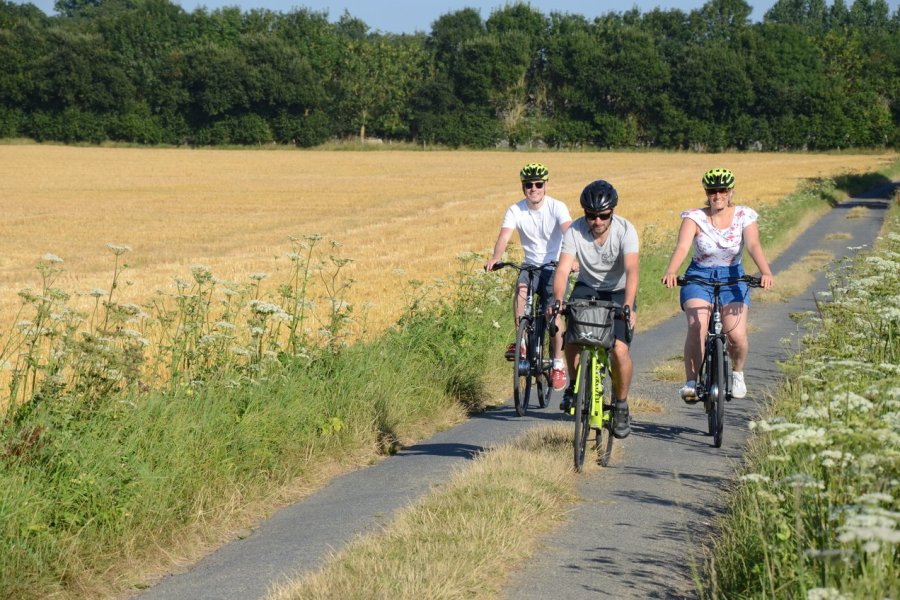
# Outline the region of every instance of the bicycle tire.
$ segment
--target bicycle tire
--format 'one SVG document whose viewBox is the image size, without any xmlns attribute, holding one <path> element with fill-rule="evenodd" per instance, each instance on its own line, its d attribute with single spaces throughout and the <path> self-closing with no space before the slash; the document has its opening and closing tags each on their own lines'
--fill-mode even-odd
<svg viewBox="0 0 900 600">
<path fill-rule="evenodd" d="M 549 404 L 552 391 L 552 386 L 550 378 L 550 369 L 552 365 L 551 360 L 547 357 L 551 357 L 550 344 L 550 339 L 544 319 L 538 316 L 534 330 L 534 336 L 535 342 L 534 347 L 536 350 L 533 362 L 537 391 L 537 395 L 538 403 L 540 408 L 546 408 Z"/>
<path fill-rule="evenodd" d="M 609 373 L 605 368 L 602 380 L 602 406 L 603 424 L 601 428 L 597 430 L 597 439 L 596 444 L 599 454 L 599 462 L 604 468 L 609 465 L 612 453 L 615 437 L 612 432 L 613 424 L 613 407 L 611 387 L 612 384 Z"/>
<path fill-rule="evenodd" d="M 714 360 L 715 392 L 711 399 L 714 403 L 714 409 L 710 413 L 715 415 L 713 433 L 713 445 L 717 448 L 721 447 L 723 437 L 724 423 L 724 410 L 726 394 L 725 366 L 724 351 L 724 345 L 721 338 L 714 339 Z"/>
<path fill-rule="evenodd" d="M 574 459 L 574 467 L 576 472 L 582 472 L 590 429 L 590 408 L 592 387 L 593 363 L 591 352 L 583 349 L 578 369 L 580 373 L 581 379 L 575 398 L 575 429 L 573 441 Z"/>
<path fill-rule="evenodd" d="M 715 429 L 714 417 L 710 412 L 714 408 L 711 396 L 711 392 L 713 388 L 713 379 L 714 367 L 712 363 L 713 359 L 713 352 L 711 348 L 711 344 L 708 343 L 706 348 L 704 357 L 698 378 L 698 382 L 702 382 L 702 392 L 698 388 L 698 395 L 702 399 L 708 422 L 708 435 L 713 436 Z"/>
<path fill-rule="evenodd" d="M 527 412 L 530 398 L 532 382 L 531 367 L 528 357 L 528 340 L 530 325 L 530 317 L 522 317 L 517 330 L 515 352 L 513 364 L 513 376 L 514 404 L 516 412 L 519 416 L 524 416 Z M 522 357 L 521 352 L 524 345 L 526 350 L 526 355 Z"/>
</svg>

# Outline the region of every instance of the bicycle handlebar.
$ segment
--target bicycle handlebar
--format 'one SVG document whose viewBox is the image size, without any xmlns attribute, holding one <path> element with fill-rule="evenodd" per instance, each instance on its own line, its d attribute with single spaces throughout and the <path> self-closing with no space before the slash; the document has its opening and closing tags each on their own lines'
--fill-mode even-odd
<svg viewBox="0 0 900 600">
<path fill-rule="evenodd" d="M 513 268 L 520 272 L 523 271 L 536 271 L 551 267 L 555 268 L 558 264 L 558 261 L 552 261 L 543 265 L 538 265 L 518 264 L 510 262 L 501 262 L 494 263 L 491 270 L 496 271 L 506 267 Z"/>
<path fill-rule="evenodd" d="M 689 283 L 696 283 L 710 287 L 734 285 L 742 282 L 747 283 L 749 287 L 761 287 L 761 277 L 745 275 L 735 278 L 719 280 L 711 280 L 695 276 L 685 275 L 677 277 L 676 282 L 678 286 L 683 286 Z"/>
</svg>

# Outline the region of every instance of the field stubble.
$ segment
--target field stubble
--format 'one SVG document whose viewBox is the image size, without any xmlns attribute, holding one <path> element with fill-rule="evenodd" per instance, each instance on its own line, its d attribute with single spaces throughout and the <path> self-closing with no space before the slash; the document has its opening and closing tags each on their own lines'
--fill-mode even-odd
<svg viewBox="0 0 900 600">
<path fill-rule="evenodd" d="M 894 155 L 613 153 L 497 152 L 355 152 L 90 148 L 32 145 L 0 146 L 0 205 L 5 219 L 0 223 L 0 326 L 10 325 L 20 304 L 17 291 L 41 284 L 34 266 L 46 252 L 62 257 L 65 271 L 56 284 L 71 293 L 110 288 L 113 261 L 106 243 L 130 245 L 123 285 L 116 293 L 121 302 L 143 302 L 159 290 L 173 292 L 175 277 L 188 277 L 191 265 L 207 265 L 218 278 L 245 283 L 250 273 L 269 273 L 273 288 L 290 269 L 288 237 L 317 233 L 341 243 L 335 253 L 353 260 L 346 274 L 356 280 L 347 299 L 366 311 L 369 331 L 381 330 L 401 313 L 409 280 L 429 281 L 449 275 L 458 267 L 456 256 L 468 251 L 487 253 L 492 248 L 505 207 L 521 197 L 517 174 L 523 163 L 541 161 L 551 169 L 548 193 L 567 204 L 577 219 L 579 191 L 592 179 L 606 178 L 620 190 L 620 214 L 634 222 L 640 231 L 651 225 L 662 235 L 671 235 L 678 228 L 680 211 L 704 202 L 698 181 L 703 171 L 716 165 L 731 168 L 737 175 L 736 201 L 758 208 L 795 190 L 799 180 L 875 170 L 890 162 Z"/>
</svg>

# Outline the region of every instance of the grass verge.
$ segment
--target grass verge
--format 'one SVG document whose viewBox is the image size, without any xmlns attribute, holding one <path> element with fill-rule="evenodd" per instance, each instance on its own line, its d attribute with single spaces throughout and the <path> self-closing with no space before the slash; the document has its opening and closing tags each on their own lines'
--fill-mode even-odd
<svg viewBox="0 0 900 600">
<path fill-rule="evenodd" d="M 524 561 L 535 552 L 539 538 L 561 520 L 560 514 L 577 501 L 575 490 L 576 476 L 571 467 L 571 430 L 568 426 L 557 425 L 530 430 L 514 442 L 478 456 L 469 467 L 456 473 L 447 484 L 411 507 L 400 512 L 382 532 L 361 538 L 333 556 L 325 567 L 286 586 L 271 595 L 269 600 L 293 600 L 319 598 L 413 599 L 428 598 L 496 598 L 510 571 L 510 556 Z"/>
<path fill-rule="evenodd" d="M 697 581 L 703 598 L 764 598 L 849 599 L 900 597 L 900 371 L 900 207 L 895 200 L 886 220 L 884 232 L 874 252 L 861 255 L 831 273 L 832 301 L 820 304 L 818 312 L 806 316 L 813 330 L 804 340 L 804 348 L 785 365 L 787 380 L 762 419 L 752 424 L 755 434 L 751 440 L 746 469 L 734 491 L 728 513 L 719 524 L 721 533 L 709 549 L 706 573 Z"/>
</svg>

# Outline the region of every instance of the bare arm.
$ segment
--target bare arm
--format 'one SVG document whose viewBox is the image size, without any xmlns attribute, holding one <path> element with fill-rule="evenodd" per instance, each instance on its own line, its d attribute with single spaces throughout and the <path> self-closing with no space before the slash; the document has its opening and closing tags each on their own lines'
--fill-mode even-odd
<svg viewBox="0 0 900 600">
<path fill-rule="evenodd" d="M 491 258 L 485 263 L 484 267 L 485 271 L 490 271 L 495 263 L 499 261 L 503 254 L 509 241 L 513 235 L 514 229 L 510 228 L 501 228 Z"/>
<path fill-rule="evenodd" d="M 771 289 L 774 284 L 774 278 L 763 251 L 759 238 L 758 224 L 755 221 L 743 229 L 743 239 L 749 254 L 754 261 L 761 275 L 761 286 L 765 289 Z"/>
<path fill-rule="evenodd" d="M 555 271 L 553 283 L 553 295 L 554 301 L 563 302 L 568 282 L 569 276 L 572 271 L 573 264 L 575 263 L 575 256 L 571 254 L 561 253 L 559 259 L 558 265 Z M 548 303 L 548 316 L 551 309 L 553 303 Z"/>
<path fill-rule="evenodd" d="M 669 288 L 676 286 L 677 270 L 686 257 L 690 249 L 698 230 L 696 223 L 692 219 L 684 218 L 682 221 L 675 247 L 661 282 Z"/>
<path fill-rule="evenodd" d="M 639 284 L 639 257 L 638 253 L 627 253 L 624 257 L 624 261 L 626 277 L 624 305 L 631 307 L 629 326 L 633 328 L 636 323 L 636 311 L 634 310 L 636 296 Z"/>
</svg>

